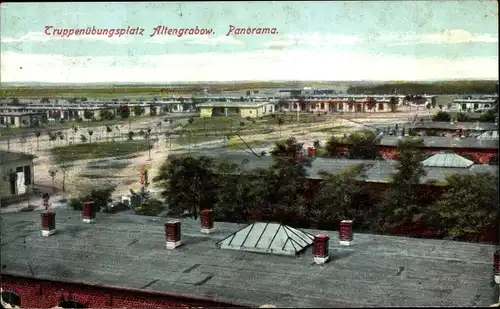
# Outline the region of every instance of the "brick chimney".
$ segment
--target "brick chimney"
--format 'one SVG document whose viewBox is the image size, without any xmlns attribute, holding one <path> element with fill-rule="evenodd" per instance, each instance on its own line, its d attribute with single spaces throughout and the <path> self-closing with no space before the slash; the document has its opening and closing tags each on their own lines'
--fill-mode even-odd
<svg viewBox="0 0 500 309">
<path fill-rule="evenodd" d="M 211 209 L 205 209 L 201 211 L 200 217 L 201 233 L 209 234 L 213 232 L 214 230 L 213 213 Z"/>
<path fill-rule="evenodd" d="M 342 220 L 340 224 L 339 237 L 340 241 L 340 245 L 350 246 L 353 239 L 352 227 L 353 221 L 351 220 Z"/>
<path fill-rule="evenodd" d="M 307 156 L 310 157 L 314 157 L 315 153 L 315 148 L 313 147 L 308 147 L 307 152 Z"/>
<path fill-rule="evenodd" d="M 41 214 L 41 230 L 42 236 L 49 236 L 54 234 L 56 230 L 55 212 L 47 211 Z"/>
<path fill-rule="evenodd" d="M 498 284 L 500 284 L 500 249 L 494 253 L 494 262 L 493 260 L 494 268 L 495 282 Z"/>
<path fill-rule="evenodd" d="M 314 262 L 319 265 L 325 264 L 329 259 L 329 236 L 326 234 L 319 234 L 315 236 L 314 241 L 313 248 Z"/>
<path fill-rule="evenodd" d="M 295 154 L 295 158 L 297 162 L 301 162 L 302 160 L 302 153 L 301 151 L 297 151 Z"/>
<path fill-rule="evenodd" d="M 95 205 L 93 201 L 87 201 L 83 203 L 82 218 L 83 222 L 86 223 L 94 223 L 96 219 L 96 210 Z"/>
<path fill-rule="evenodd" d="M 167 249 L 174 249 L 177 247 L 181 245 L 181 224 L 180 220 L 170 220 L 165 223 L 166 246 Z"/>
</svg>

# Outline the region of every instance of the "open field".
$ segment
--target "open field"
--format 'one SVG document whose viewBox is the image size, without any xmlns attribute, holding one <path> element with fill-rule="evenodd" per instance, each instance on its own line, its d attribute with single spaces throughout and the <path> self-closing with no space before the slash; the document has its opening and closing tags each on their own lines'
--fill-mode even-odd
<svg viewBox="0 0 500 309">
<path fill-rule="evenodd" d="M 29 98 L 52 97 L 66 98 L 83 97 L 101 98 L 116 97 L 144 97 L 163 96 L 179 94 L 189 95 L 193 93 L 202 92 L 206 89 L 210 92 L 247 90 L 271 87 L 299 87 L 306 83 L 284 82 L 259 82 L 237 83 L 223 83 L 209 84 L 202 82 L 182 85 L 147 85 L 149 86 L 133 85 L 99 86 L 86 86 L 82 87 L 72 86 L 50 86 L 38 87 L 34 86 L 30 87 L 26 86 L 20 87 L 0 87 L 0 97 L 19 98 Z M 331 85 L 331 82 L 320 82 L 309 82 L 307 85 L 320 86 Z"/>
<path fill-rule="evenodd" d="M 131 140 L 133 141 L 113 142 L 89 143 L 85 143 L 66 146 L 55 147 L 50 150 L 52 157 L 57 164 L 80 160 L 85 160 L 102 158 L 119 156 L 128 155 L 148 150 L 148 144 L 143 140 Z"/>
</svg>

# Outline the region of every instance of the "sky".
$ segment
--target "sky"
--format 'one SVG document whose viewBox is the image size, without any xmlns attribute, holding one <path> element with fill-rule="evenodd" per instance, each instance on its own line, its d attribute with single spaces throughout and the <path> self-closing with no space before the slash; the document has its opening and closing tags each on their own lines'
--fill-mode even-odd
<svg viewBox="0 0 500 309">
<path fill-rule="evenodd" d="M 0 18 L 1 49 L 0 60 L 0 82 L 98 83 L 147 83 L 208 81 L 285 80 L 372 81 L 404 80 L 421 81 L 455 79 L 498 79 L 498 29 L 497 0 L 448 0 L 444 1 L 316 1 L 233 2 L 47 3 L 1 3 Z M 158 26 L 168 27 L 171 32 L 154 33 Z M 181 36 L 176 29 L 189 29 Z M 102 33 L 104 29 L 119 29 L 112 32 Z M 200 31 L 210 34 L 196 34 L 196 28 Z"/>
</svg>

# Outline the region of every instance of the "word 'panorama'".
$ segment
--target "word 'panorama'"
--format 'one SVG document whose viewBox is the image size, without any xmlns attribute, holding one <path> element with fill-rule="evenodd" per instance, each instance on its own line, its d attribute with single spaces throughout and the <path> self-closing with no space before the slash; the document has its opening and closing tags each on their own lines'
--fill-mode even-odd
<svg viewBox="0 0 500 309">
<path fill-rule="evenodd" d="M 277 28 L 250 28 L 252 27 L 245 28 L 238 28 L 232 25 L 229 25 L 229 29 L 227 33 L 226 32 L 226 36 L 229 36 L 230 34 L 237 35 L 254 35 L 273 34 L 278 34 Z"/>
</svg>

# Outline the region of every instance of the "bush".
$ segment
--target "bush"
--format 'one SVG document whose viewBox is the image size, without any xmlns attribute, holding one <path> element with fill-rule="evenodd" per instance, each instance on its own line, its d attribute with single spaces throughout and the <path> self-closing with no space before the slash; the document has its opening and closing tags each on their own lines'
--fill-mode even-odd
<svg viewBox="0 0 500 309">
<path fill-rule="evenodd" d="M 467 122 L 469 120 L 468 116 L 464 113 L 458 113 L 456 116 L 456 121 L 459 122 Z"/>
<path fill-rule="evenodd" d="M 155 199 L 149 199 L 147 202 L 139 206 L 134 209 L 135 214 L 139 215 L 150 216 L 158 216 L 165 208 L 163 204 L 164 203 L 159 200 Z"/>
<path fill-rule="evenodd" d="M 129 210 L 130 208 L 130 206 L 128 204 L 120 202 L 114 204 L 109 207 L 105 207 L 103 210 L 103 212 L 108 213 L 116 213 L 122 211 Z"/>
<path fill-rule="evenodd" d="M 433 117 L 433 121 L 446 122 L 452 121 L 451 120 L 451 115 L 449 113 L 440 111 Z"/>
<path fill-rule="evenodd" d="M 82 210 L 83 206 L 83 202 L 79 199 L 75 198 L 73 198 L 69 200 L 67 204 L 69 209 L 74 210 Z"/>
<path fill-rule="evenodd" d="M 93 201 L 96 208 L 96 211 L 100 211 L 101 208 L 107 208 L 108 203 L 112 201 L 111 196 L 115 189 L 115 186 L 105 188 L 97 189 L 92 189 L 90 193 L 84 194 L 83 196 L 76 198 L 72 198 L 68 203 L 68 208 L 75 210 L 82 210 L 84 202 L 89 201 Z"/>
</svg>

